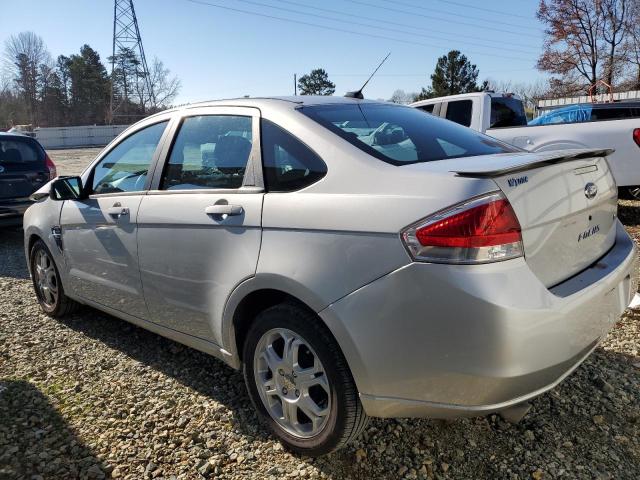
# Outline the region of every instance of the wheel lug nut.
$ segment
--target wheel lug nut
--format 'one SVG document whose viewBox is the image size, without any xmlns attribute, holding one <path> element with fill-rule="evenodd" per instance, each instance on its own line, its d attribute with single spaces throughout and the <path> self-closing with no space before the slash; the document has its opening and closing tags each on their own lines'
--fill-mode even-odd
<svg viewBox="0 0 640 480">
<path fill-rule="evenodd" d="M 287 395 L 288 391 L 286 387 L 283 387 L 282 389 L 282 393 L 285 395 Z"/>
<path fill-rule="evenodd" d="M 292 375 L 294 378 L 298 376 L 297 375 L 295 371 L 291 373 L 293 374 Z"/>
<path fill-rule="evenodd" d="M 295 390 L 295 396 L 298 397 L 300 396 L 300 394 L 299 390 Z"/>
<path fill-rule="evenodd" d="M 284 371 L 283 369 L 279 369 L 278 372 L 278 374 L 282 376 L 284 375 Z"/>
</svg>

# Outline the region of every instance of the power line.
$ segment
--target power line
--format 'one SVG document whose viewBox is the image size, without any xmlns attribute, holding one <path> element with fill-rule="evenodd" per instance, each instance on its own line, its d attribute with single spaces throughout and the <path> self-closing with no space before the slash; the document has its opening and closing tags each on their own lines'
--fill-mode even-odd
<svg viewBox="0 0 640 480">
<path fill-rule="evenodd" d="M 490 9 L 467 4 L 450 0 L 434 0 L 443 3 L 450 4 L 467 8 L 484 11 L 491 13 L 505 16 L 509 16 L 523 18 L 528 20 L 532 20 L 529 16 L 521 15 L 513 13 L 508 13 L 497 10 Z"/>
<path fill-rule="evenodd" d="M 387 36 L 361 32 L 318 24 L 304 21 L 285 18 L 258 12 L 249 11 L 199 0 L 185 0 L 191 3 L 207 6 L 234 12 L 266 18 L 318 28 L 350 34 L 367 37 L 388 40 L 408 44 L 439 49 L 443 47 L 429 44 Z M 488 53 L 467 51 L 470 53 L 486 56 L 518 61 L 529 61 L 519 57 L 512 57 Z"/>
<path fill-rule="evenodd" d="M 371 28 L 388 31 L 405 35 L 412 35 L 427 38 L 439 40 L 440 37 L 432 35 L 410 32 L 403 30 L 392 28 L 382 27 L 368 23 L 357 22 L 355 21 L 323 15 L 306 12 L 299 10 L 281 7 L 277 7 L 272 5 L 259 2 L 252 0 L 235 0 L 245 3 L 257 6 L 270 8 L 280 11 L 309 16 L 321 19 L 345 23 L 352 25 L 362 26 L 367 28 Z M 519 53 L 532 54 L 532 51 L 525 51 L 520 49 L 516 49 L 502 46 L 501 50 L 509 51 Z M 481 44 L 476 41 L 474 45 L 491 48 L 495 48 L 494 46 L 486 44 Z M 469 44 L 469 42 L 462 41 L 461 44 Z M 445 44 L 445 48 L 449 46 Z"/>
<path fill-rule="evenodd" d="M 301 4 L 297 2 L 289 0 L 275 0 L 281 3 L 289 4 L 309 9 L 336 14 L 343 16 L 367 20 L 385 24 L 393 25 L 433 33 L 437 33 L 448 36 L 454 36 L 456 39 L 461 38 L 467 38 L 475 41 L 480 40 L 489 43 L 493 43 L 501 47 L 504 45 L 504 42 L 495 40 L 485 39 L 477 36 L 461 34 L 458 33 L 454 34 L 442 30 L 420 27 L 403 23 L 396 22 L 388 20 L 384 20 L 366 16 L 353 14 L 335 10 L 313 6 Z M 534 48 L 522 43 L 508 42 L 512 46 L 518 46 L 530 49 Z"/>
<path fill-rule="evenodd" d="M 405 10 L 377 5 L 359 0 L 344 0 L 352 3 L 374 8 L 385 10 L 397 13 L 404 13 L 413 16 L 417 16 L 433 20 L 437 20 L 455 24 L 469 26 L 477 28 L 482 28 L 486 30 L 491 30 L 499 32 L 534 38 L 539 38 L 538 36 L 517 31 L 509 30 L 493 27 L 484 26 L 472 23 L 458 21 L 458 22 L 448 19 L 431 15 L 422 14 Z"/>
<path fill-rule="evenodd" d="M 423 5 L 419 5 L 414 3 L 405 2 L 400 0 L 381 0 L 394 5 L 401 5 L 406 6 L 412 8 L 418 8 L 430 12 L 434 12 L 441 13 L 447 15 L 471 19 L 477 21 L 484 22 L 495 23 L 495 19 L 491 19 L 483 18 L 467 15 L 460 14 L 459 12 L 452 12 L 444 10 L 436 9 L 430 6 L 426 10 Z M 539 31 L 542 30 L 538 27 L 533 27 L 521 25 L 513 25 L 520 28 Z"/>
</svg>

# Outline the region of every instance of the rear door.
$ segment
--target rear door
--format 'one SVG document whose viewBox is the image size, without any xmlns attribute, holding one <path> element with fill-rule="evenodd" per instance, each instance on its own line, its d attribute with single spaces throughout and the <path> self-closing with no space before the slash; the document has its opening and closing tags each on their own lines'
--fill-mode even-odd
<svg viewBox="0 0 640 480">
<path fill-rule="evenodd" d="M 151 321 L 181 332 L 220 343 L 216 335 L 226 300 L 234 288 L 242 281 L 255 274 L 260 247 L 263 189 L 260 153 L 259 110 L 252 108 L 230 107 L 206 107 L 188 110 L 177 126 L 172 144 L 167 146 L 165 166 L 157 169 L 151 191 L 142 201 L 138 217 L 138 250 L 142 283 Z"/>
<path fill-rule="evenodd" d="M 138 267 L 137 234 L 137 219 L 140 203 L 150 183 L 150 172 L 158 153 L 169 120 L 155 119 L 140 127 L 113 146 L 94 166 L 85 182 L 90 196 L 84 200 L 64 201 L 60 221 L 63 248 L 72 291 L 83 298 L 140 318 L 148 318 Z"/>
<path fill-rule="evenodd" d="M 49 179 L 49 171 L 46 165 L 46 155 L 41 146 L 31 138 L 25 137 L 0 135 L 0 202 L 15 201 L 19 200 L 24 201 L 35 191 L 44 185 Z"/>
</svg>

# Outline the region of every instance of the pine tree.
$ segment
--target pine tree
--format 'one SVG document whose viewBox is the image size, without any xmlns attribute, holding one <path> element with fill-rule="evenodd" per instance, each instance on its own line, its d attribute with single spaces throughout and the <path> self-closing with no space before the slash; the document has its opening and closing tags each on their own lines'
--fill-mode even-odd
<svg viewBox="0 0 640 480">
<path fill-rule="evenodd" d="M 301 95 L 326 95 L 324 96 L 332 95 L 335 91 L 335 84 L 329 80 L 327 72 L 321 68 L 312 70 L 309 74 L 301 76 L 298 82 L 298 88 Z"/>
</svg>

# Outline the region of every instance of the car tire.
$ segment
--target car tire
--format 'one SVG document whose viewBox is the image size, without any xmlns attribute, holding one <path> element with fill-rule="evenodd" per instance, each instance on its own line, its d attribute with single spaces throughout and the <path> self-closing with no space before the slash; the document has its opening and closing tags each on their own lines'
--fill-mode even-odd
<svg viewBox="0 0 640 480">
<path fill-rule="evenodd" d="M 64 291 L 58 270 L 50 251 L 42 240 L 37 240 L 31 248 L 30 257 L 30 264 L 32 281 L 39 305 L 46 314 L 53 317 L 61 317 L 74 312 L 79 308 L 79 304 L 67 296 Z"/>
<path fill-rule="evenodd" d="M 248 331 L 243 350 L 243 373 L 250 397 L 261 419 L 265 421 L 277 438 L 289 449 L 297 453 L 309 456 L 319 456 L 341 448 L 359 435 L 368 424 L 368 417 L 364 411 L 353 379 L 345 359 L 336 341 L 326 327 L 315 314 L 295 304 L 285 303 L 268 308 L 258 315 Z M 285 356 L 285 347 L 290 354 Z"/>
</svg>

